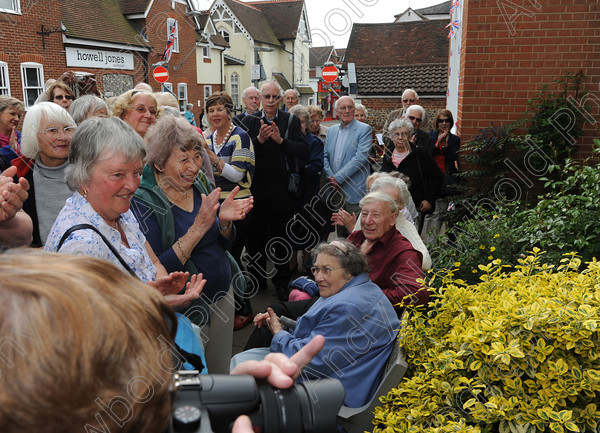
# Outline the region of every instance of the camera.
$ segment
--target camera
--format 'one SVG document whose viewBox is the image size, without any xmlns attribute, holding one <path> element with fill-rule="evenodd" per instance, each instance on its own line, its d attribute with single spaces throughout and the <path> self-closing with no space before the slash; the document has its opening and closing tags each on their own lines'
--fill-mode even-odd
<svg viewBox="0 0 600 433">
<path fill-rule="evenodd" d="M 250 417 L 255 432 L 266 433 L 325 433 L 336 432 L 336 416 L 343 402 L 345 391 L 338 379 L 323 379 L 298 383 L 288 389 L 277 389 L 248 375 L 202 375 L 197 371 L 181 371 L 175 373 L 175 392 L 173 402 L 173 413 L 169 433 L 190 432 L 215 433 L 230 432 L 234 421 L 240 415 L 245 414 Z"/>
</svg>

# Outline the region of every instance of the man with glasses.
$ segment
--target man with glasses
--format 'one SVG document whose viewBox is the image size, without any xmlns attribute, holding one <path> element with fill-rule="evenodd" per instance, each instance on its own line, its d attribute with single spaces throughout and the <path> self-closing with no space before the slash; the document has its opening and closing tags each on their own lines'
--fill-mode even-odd
<svg viewBox="0 0 600 433">
<path fill-rule="evenodd" d="M 339 203 L 349 214 L 358 213 L 360 199 L 366 194 L 366 179 L 370 172 L 368 158 L 371 145 L 371 126 L 355 120 L 355 102 L 350 96 L 343 96 L 336 101 L 335 108 L 336 114 L 340 120 L 340 123 L 329 128 L 324 151 L 324 170 L 331 186 L 329 201 L 329 206 L 340 207 Z M 347 235 L 347 230 L 341 226 L 337 226 L 338 234 L 342 236 Z M 331 194 L 334 190 L 343 192 L 343 200 L 338 200 L 339 194 Z"/>
<path fill-rule="evenodd" d="M 286 228 L 295 211 L 300 208 L 302 195 L 293 195 L 289 190 L 290 174 L 296 171 L 296 167 L 304 167 L 309 156 L 309 147 L 301 128 L 301 122 L 297 117 L 278 109 L 282 94 L 282 90 L 278 84 L 272 81 L 266 81 L 260 88 L 261 101 L 263 109 L 243 119 L 243 123 L 252 140 L 255 153 L 255 171 L 251 191 L 254 198 L 254 207 L 251 214 L 252 218 L 247 240 L 247 258 L 254 285 L 258 284 L 259 289 L 266 289 L 266 257 L 273 261 L 275 268 L 275 274 L 270 276 L 275 286 L 277 297 L 285 301 L 288 296 L 288 285 L 291 274 L 289 264 L 293 247 L 289 241 Z M 270 241 L 267 236 L 269 229 L 273 236 Z"/>
<path fill-rule="evenodd" d="M 422 106 L 418 105 L 413 105 L 407 108 L 406 117 L 411 121 L 414 130 L 413 135 L 411 142 L 415 144 L 416 147 L 420 147 L 427 150 L 430 155 L 431 153 L 431 139 L 428 133 L 420 129 L 423 124 L 425 124 L 427 119 L 425 110 Z"/>
</svg>

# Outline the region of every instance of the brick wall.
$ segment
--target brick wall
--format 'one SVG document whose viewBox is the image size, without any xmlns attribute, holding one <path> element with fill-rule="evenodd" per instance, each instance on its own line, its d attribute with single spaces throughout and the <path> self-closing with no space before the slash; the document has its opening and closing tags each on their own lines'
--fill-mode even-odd
<svg viewBox="0 0 600 433">
<path fill-rule="evenodd" d="M 553 81 L 568 71 L 575 73 L 581 69 L 587 77 L 584 84 L 585 89 L 590 92 L 589 101 L 591 108 L 589 118 L 578 157 L 590 157 L 592 138 L 600 136 L 597 128 L 600 115 L 600 3 L 567 0 L 465 0 L 463 23 L 460 94 L 458 107 L 459 133 L 464 143 L 473 137 L 478 131 L 493 122 L 497 125 L 503 125 L 520 119 L 527 108 L 527 101 L 546 83 L 550 89 L 557 89 Z M 568 131 L 568 123 L 563 128 Z"/>
<path fill-rule="evenodd" d="M 378 133 L 383 127 L 390 112 L 402 107 L 401 97 L 399 96 L 396 98 L 374 98 L 366 97 L 358 98 L 367 109 L 369 113 L 367 121 Z M 426 109 L 428 121 L 422 128 L 428 132 L 431 128 L 431 124 L 436 111 L 446 106 L 446 98 L 421 98 L 419 102 Z"/>
</svg>

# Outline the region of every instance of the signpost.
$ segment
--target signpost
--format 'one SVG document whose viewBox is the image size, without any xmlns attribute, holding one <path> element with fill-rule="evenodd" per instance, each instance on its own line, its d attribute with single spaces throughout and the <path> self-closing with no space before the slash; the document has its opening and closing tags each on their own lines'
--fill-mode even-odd
<svg viewBox="0 0 600 433">
<path fill-rule="evenodd" d="M 339 73 L 338 69 L 335 66 L 331 65 L 330 66 L 326 66 L 322 68 L 322 72 L 321 73 L 323 80 L 328 82 L 330 83 L 336 80 L 337 80 Z"/>
<path fill-rule="evenodd" d="M 169 76 L 168 70 L 164 67 L 162 66 L 158 66 L 154 68 L 153 72 L 153 76 L 156 81 L 160 83 L 164 83 L 168 80 Z"/>
</svg>

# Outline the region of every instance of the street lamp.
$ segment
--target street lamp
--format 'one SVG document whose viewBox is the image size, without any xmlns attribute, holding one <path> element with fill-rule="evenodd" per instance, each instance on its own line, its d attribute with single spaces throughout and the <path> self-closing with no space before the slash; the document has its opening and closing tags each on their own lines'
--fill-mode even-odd
<svg viewBox="0 0 600 433">
<path fill-rule="evenodd" d="M 260 57 L 259 52 L 272 52 L 275 50 L 271 47 L 258 47 L 254 46 L 254 63 L 252 73 L 252 81 L 255 87 L 258 87 L 258 81 L 266 80 L 266 76 Z"/>
</svg>

